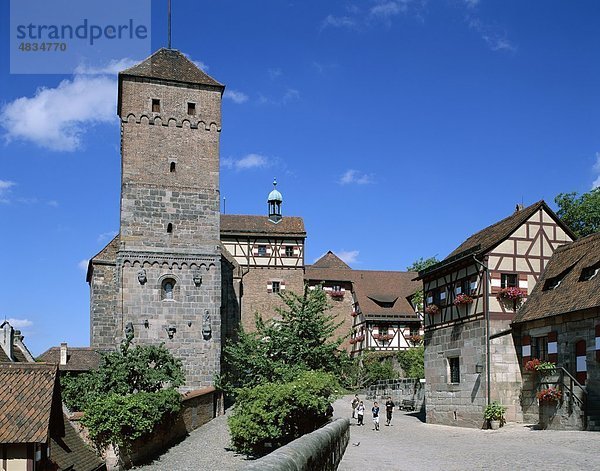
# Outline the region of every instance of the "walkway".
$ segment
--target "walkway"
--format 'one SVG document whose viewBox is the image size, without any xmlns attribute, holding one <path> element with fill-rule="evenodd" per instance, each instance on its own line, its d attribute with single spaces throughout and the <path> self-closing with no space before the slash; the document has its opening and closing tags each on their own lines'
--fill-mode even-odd
<svg viewBox="0 0 600 471">
<path fill-rule="evenodd" d="M 600 432 L 573 432 L 535 431 L 524 425 L 510 424 L 496 431 L 472 429 L 426 424 L 420 421 L 415 414 L 395 410 L 391 427 L 386 427 L 383 420 L 379 432 L 373 431 L 370 413 L 365 418 L 365 426 L 358 427 L 355 420 L 351 420 L 351 439 L 338 471 L 343 471 L 462 470 L 500 470 L 511 469 L 528 470 L 551 469 L 574 470 L 600 470 L 600 455 L 597 450 L 600 443 Z M 242 470 L 246 461 L 243 457 L 228 449 L 230 440 L 225 416 L 219 417 L 193 432 L 181 443 L 173 447 L 153 463 L 139 468 L 144 471 L 235 471 Z M 346 396 L 334 404 L 335 417 L 351 417 L 351 396 Z M 371 411 L 372 402 L 366 400 L 367 412 Z M 359 446 L 351 445 L 360 442 Z"/>
</svg>

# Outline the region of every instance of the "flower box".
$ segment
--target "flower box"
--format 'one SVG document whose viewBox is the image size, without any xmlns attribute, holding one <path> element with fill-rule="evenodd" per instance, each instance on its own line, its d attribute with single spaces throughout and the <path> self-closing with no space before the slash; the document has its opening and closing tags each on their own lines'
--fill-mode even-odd
<svg viewBox="0 0 600 471">
<path fill-rule="evenodd" d="M 439 308 L 438 306 L 434 304 L 429 304 L 431 305 L 426 306 L 424 310 L 424 312 L 428 314 L 433 315 L 437 314 L 439 312 Z"/>
<path fill-rule="evenodd" d="M 525 295 L 525 291 L 519 288 L 515 287 L 502 288 L 497 294 L 496 297 L 498 301 L 514 301 L 518 302 L 522 300 Z"/>
<path fill-rule="evenodd" d="M 420 345 L 422 341 L 422 337 L 420 335 L 416 334 L 415 334 L 407 337 L 408 342 L 409 342 L 414 346 Z"/>
<path fill-rule="evenodd" d="M 380 336 L 379 334 L 379 339 L 383 341 L 388 341 L 393 339 L 394 338 L 394 334 L 381 334 Z"/>
<path fill-rule="evenodd" d="M 466 294 L 458 294 L 455 298 L 453 302 L 454 306 L 468 305 L 473 303 L 473 298 L 470 296 Z"/>
<path fill-rule="evenodd" d="M 557 402 L 561 400 L 562 396 L 562 390 L 552 386 L 545 389 L 540 390 L 536 395 L 536 396 L 540 403 L 547 402 L 553 402 L 551 401 Z"/>
<path fill-rule="evenodd" d="M 344 297 L 344 292 L 342 291 L 330 291 L 329 293 L 332 298 L 340 299 Z"/>
<path fill-rule="evenodd" d="M 355 311 L 351 313 L 351 316 L 354 317 L 358 316 L 358 312 L 355 312 Z"/>
</svg>

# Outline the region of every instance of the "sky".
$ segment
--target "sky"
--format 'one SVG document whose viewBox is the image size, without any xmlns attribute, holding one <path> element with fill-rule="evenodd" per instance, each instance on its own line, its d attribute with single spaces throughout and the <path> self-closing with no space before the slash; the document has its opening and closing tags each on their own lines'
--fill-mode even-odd
<svg viewBox="0 0 600 471">
<path fill-rule="evenodd" d="M 215 79 L 226 85 L 222 108 L 220 191 L 228 214 L 267 214 L 266 199 L 275 176 L 284 199 L 283 214 L 303 217 L 307 231 L 305 263 L 310 264 L 330 249 L 356 269 L 403 270 L 419 257 L 445 257 L 469 235 L 513 213 L 516 203 L 531 204 L 544 198 L 554 209 L 554 197 L 561 192 L 585 192 L 600 184 L 600 28 L 600 1 L 536 0 L 381 0 L 343 1 L 221 0 L 217 2 L 173 0 L 172 47 L 185 53 Z M 118 232 L 120 185 L 119 123 L 116 113 L 116 71 L 145 58 L 114 56 L 90 75 L 82 65 L 68 74 L 10 74 L 8 40 L 0 43 L 0 261 L 0 322 L 6 319 L 22 331 L 34 356 L 65 341 L 74 346 L 89 346 L 89 288 L 85 280 L 87 262 Z M 152 1 L 151 50 L 166 46 L 166 0 Z M 0 36 L 9 36 L 9 2 L 1 1 Z"/>
</svg>

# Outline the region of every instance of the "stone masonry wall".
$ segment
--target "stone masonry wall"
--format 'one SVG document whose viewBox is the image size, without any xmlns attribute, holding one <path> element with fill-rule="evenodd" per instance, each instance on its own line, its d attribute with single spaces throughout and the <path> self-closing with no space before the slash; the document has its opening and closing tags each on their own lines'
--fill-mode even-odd
<svg viewBox="0 0 600 471">
<path fill-rule="evenodd" d="M 116 265 L 98 264 L 94 263 L 93 274 L 90 284 L 90 345 L 95 348 L 114 349 L 117 333 L 122 329 L 117 325 L 116 306 L 116 297 L 118 292 L 118 288 L 116 282 Z"/>
<path fill-rule="evenodd" d="M 303 270 L 300 268 L 291 269 L 277 268 L 250 268 L 249 272 L 245 274 L 242 281 L 243 285 L 242 308 L 241 321 L 245 330 L 254 332 L 255 328 L 254 320 L 256 311 L 265 319 L 270 319 L 276 316 L 275 308 L 285 306 L 277 293 L 269 293 L 267 289 L 267 281 L 281 281 L 285 282 L 285 291 L 293 291 L 298 294 L 302 294 L 304 287 Z"/>
</svg>

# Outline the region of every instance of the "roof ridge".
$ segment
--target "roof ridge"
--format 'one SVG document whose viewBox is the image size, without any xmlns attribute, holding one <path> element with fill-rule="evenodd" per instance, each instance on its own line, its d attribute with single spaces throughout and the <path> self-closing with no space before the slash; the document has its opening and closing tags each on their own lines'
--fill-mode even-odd
<svg viewBox="0 0 600 471">
<path fill-rule="evenodd" d="M 555 249 L 555 251 L 565 251 L 575 247 L 575 248 L 588 243 L 595 241 L 595 237 L 600 237 L 600 231 L 595 233 L 589 234 L 583 237 L 570 242 L 566 242 Z"/>
</svg>

